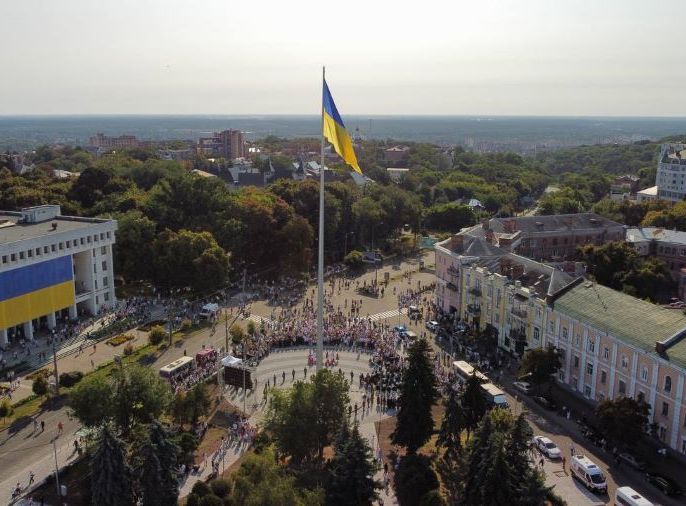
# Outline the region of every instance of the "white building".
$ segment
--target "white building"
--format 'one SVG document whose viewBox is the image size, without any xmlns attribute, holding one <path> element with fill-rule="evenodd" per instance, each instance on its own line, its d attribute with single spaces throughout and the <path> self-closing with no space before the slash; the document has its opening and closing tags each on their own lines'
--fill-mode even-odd
<svg viewBox="0 0 686 506">
<path fill-rule="evenodd" d="M 43 327 L 50 329 L 54 328 L 58 319 L 75 318 L 80 314 L 96 314 L 100 309 L 111 307 L 115 301 L 113 258 L 112 252 L 117 224 L 115 220 L 62 216 L 59 205 L 45 205 L 23 209 L 19 212 L 0 211 L 0 345 L 5 345 L 15 339 L 33 337 L 34 330 Z"/>
<path fill-rule="evenodd" d="M 684 200 L 686 196 L 686 145 L 666 143 L 662 145 L 658 165 L 656 180 L 656 184 L 658 187 L 658 199 L 675 202 Z"/>
</svg>

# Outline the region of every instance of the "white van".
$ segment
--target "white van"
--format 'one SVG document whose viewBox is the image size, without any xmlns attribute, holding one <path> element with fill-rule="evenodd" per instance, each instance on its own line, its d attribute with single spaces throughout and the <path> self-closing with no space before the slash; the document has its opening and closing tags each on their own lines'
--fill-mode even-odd
<svg viewBox="0 0 686 506">
<path fill-rule="evenodd" d="M 653 503 L 648 500 L 633 489 L 627 486 L 617 488 L 614 503 L 617 506 L 653 506 Z"/>
<path fill-rule="evenodd" d="M 590 490 L 594 492 L 605 493 L 607 492 L 607 483 L 604 475 L 598 466 L 589 459 L 583 455 L 576 455 L 572 457 L 570 464 L 570 469 L 573 477 L 580 481 Z"/>
<path fill-rule="evenodd" d="M 199 316 L 202 319 L 212 319 L 216 317 L 219 310 L 218 304 L 214 303 L 209 303 L 202 306 Z"/>
</svg>

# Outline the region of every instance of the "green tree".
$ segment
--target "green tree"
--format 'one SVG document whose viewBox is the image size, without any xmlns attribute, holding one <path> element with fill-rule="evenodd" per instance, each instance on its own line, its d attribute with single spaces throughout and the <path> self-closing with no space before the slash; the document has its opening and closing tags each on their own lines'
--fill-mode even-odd
<svg viewBox="0 0 686 506">
<path fill-rule="evenodd" d="M 127 462 L 125 443 L 115 435 L 114 430 L 106 423 L 100 430 L 96 444 L 95 451 L 91 459 L 90 469 L 91 473 L 91 489 L 92 503 L 104 506 L 119 506 L 127 504 L 134 504 L 132 484 L 132 471 Z"/>
<path fill-rule="evenodd" d="M 321 490 L 309 491 L 297 487 L 295 478 L 288 474 L 283 467 L 279 466 L 271 448 L 266 448 L 262 453 L 248 455 L 233 475 L 234 487 L 230 497 L 230 504 L 238 504 L 248 506 L 259 506 L 272 504 L 286 506 L 313 506 L 323 504 L 323 494 Z"/>
<path fill-rule="evenodd" d="M 421 499 L 428 493 L 439 488 L 439 482 L 436 474 L 432 467 L 430 459 L 424 455 L 416 454 L 408 454 L 401 459 L 394 480 L 395 493 L 401 505 L 406 506 L 413 506 L 421 504 Z"/>
<path fill-rule="evenodd" d="M 626 397 L 620 397 L 614 400 L 606 399 L 600 402 L 597 406 L 595 412 L 602 430 L 612 440 L 622 444 L 631 445 L 641 438 L 646 432 L 649 420 L 650 410 L 650 406 L 644 401 Z"/>
<path fill-rule="evenodd" d="M 35 395 L 40 397 L 46 395 L 48 392 L 48 388 L 49 388 L 47 380 L 42 376 L 38 376 L 33 382 L 32 386 L 32 390 Z"/>
<path fill-rule="evenodd" d="M 391 436 L 393 444 L 405 446 L 410 453 L 414 453 L 430 439 L 434 429 L 432 414 L 432 407 L 438 397 L 432 361 L 429 356 L 430 347 L 426 339 L 421 338 L 411 345 L 408 351 L 407 367 L 404 371 L 401 385 L 396 427 Z"/>
<path fill-rule="evenodd" d="M 461 436 L 465 426 L 465 422 L 460 401 L 460 395 L 456 389 L 451 388 L 444 402 L 445 409 L 436 446 L 444 450 L 437 464 L 437 469 L 452 505 L 459 497 L 462 483 L 461 468 L 463 450 Z"/>
<path fill-rule="evenodd" d="M 352 269 L 361 269 L 364 265 L 363 256 L 362 252 L 355 250 L 351 251 L 345 256 L 344 261 L 345 264 Z"/>
<path fill-rule="evenodd" d="M 211 406 L 211 399 L 208 392 L 207 387 L 204 383 L 199 383 L 192 388 L 186 397 L 186 402 L 189 404 L 188 409 L 191 423 L 195 424 L 200 416 L 204 416 L 208 413 Z"/>
<path fill-rule="evenodd" d="M 317 458 L 321 459 L 324 447 L 328 446 L 339 430 L 344 418 L 346 408 L 349 403 L 348 384 L 342 376 L 325 369 L 313 376 L 309 382 L 297 381 L 289 391 L 274 390 L 271 394 L 267 416 L 266 428 L 273 434 L 280 451 L 291 456 L 293 463 L 299 463 Z"/>
<path fill-rule="evenodd" d="M 463 392 L 460 397 L 460 404 L 462 408 L 462 413 L 464 428 L 467 432 L 468 439 L 470 434 L 476 428 L 488 409 L 488 404 L 481 386 L 481 381 L 475 373 L 467 379 Z"/>
<path fill-rule="evenodd" d="M 161 506 L 169 504 L 176 504 L 179 492 L 178 487 L 179 484 L 175 474 L 178 462 L 179 449 L 173 441 L 168 431 L 161 425 L 159 421 L 155 420 L 150 424 L 149 433 L 149 441 L 154 450 L 154 453 L 160 465 L 160 471 L 158 477 L 159 481 L 155 493 L 151 496 L 155 502 L 151 502 L 148 504 L 158 504 Z"/>
<path fill-rule="evenodd" d="M 428 209 L 424 220 L 425 226 L 431 230 L 440 231 L 458 232 L 462 228 L 476 224 L 476 219 L 474 213 L 468 206 L 455 203 L 448 203 L 446 204 L 437 204 Z"/>
<path fill-rule="evenodd" d="M 72 413 L 84 426 L 91 427 L 95 427 L 111 419 L 112 415 L 112 399 L 111 394 L 112 386 L 108 379 L 100 375 L 91 375 L 86 377 L 71 390 L 69 397 L 69 404 Z"/>
<path fill-rule="evenodd" d="M 162 498 L 165 494 L 164 486 L 161 479 L 162 471 L 160 461 L 156 454 L 154 446 L 148 439 L 140 446 L 137 449 L 135 457 L 136 461 L 135 471 L 138 478 L 138 486 L 141 499 L 142 505 L 147 506 L 161 506 L 168 503 L 162 502 Z"/>
<path fill-rule="evenodd" d="M 110 395 L 112 399 L 112 417 L 117 425 L 125 431 L 129 429 L 134 422 L 149 423 L 156 419 L 167 409 L 173 397 L 168 383 L 161 378 L 152 369 L 141 366 L 131 366 L 125 369 L 114 369 L 112 376 L 112 391 Z"/>
<path fill-rule="evenodd" d="M 152 247 L 156 234 L 156 227 L 154 222 L 137 210 L 131 210 L 117 217 L 117 233 L 114 251 L 115 272 L 130 281 L 132 280 L 151 279 L 153 275 L 153 263 L 149 260 L 154 257 Z"/>
<path fill-rule="evenodd" d="M 348 432 L 347 423 L 344 423 L 336 445 L 336 452 L 329 465 L 328 472 L 328 483 L 326 489 L 326 503 L 332 505 L 370 505 L 378 495 L 377 490 L 383 486 L 373 478 L 378 468 L 374 463 L 371 449 L 366 440 L 360 435 L 357 423 L 353 427 L 352 432 Z"/>
<path fill-rule="evenodd" d="M 522 360 L 519 367 L 519 371 L 521 375 L 527 375 L 528 380 L 539 388 L 544 384 L 549 382 L 554 375 L 555 375 L 562 365 L 561 358 L 555 349 L 551 347 L 545 348 L 538 348 L 527 351 Z"/>
<path fill-rule="evenodd" d="M 240 344 L 245 340 L 246 334 L 242 327 L 238 324 L 234 324 L 230 327 L 229 331 L 232 341 L 235 345 Z"/>
</svg>

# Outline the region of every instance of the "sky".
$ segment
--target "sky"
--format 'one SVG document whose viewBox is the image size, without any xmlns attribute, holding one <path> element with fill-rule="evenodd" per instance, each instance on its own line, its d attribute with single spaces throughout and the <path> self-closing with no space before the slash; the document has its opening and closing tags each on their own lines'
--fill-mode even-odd
<svg viewBox="0 0 686 506">
<path fill-rule="evenodd" d="M 33 114 L 319 114 L 321 105 L 321 68 L 326 64 L 327 80 L 341 114 L 439 115 L 549 115 L 686 116 L 686 38 L 683 23 L 686 18 L 686 0 L 394 0 L 311 1 L 307 0 L 0 0 L 0 69 L 0 115 Z"/>
</svg>

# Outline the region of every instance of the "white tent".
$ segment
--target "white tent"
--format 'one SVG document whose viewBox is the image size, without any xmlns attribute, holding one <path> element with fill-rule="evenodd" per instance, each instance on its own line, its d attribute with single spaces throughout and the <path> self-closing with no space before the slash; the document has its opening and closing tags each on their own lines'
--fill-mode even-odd
<svg viewBox="0 0 686 506">
<path fill-rule="evenodd" d="M 226 367 L 234 367 L 239 366 L 243 363 L 242 359 L 228 355 L 221 360 L 222 365 Z"/>
</svg>

